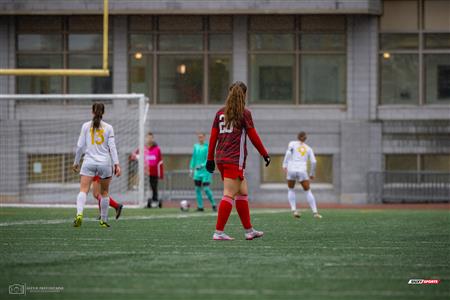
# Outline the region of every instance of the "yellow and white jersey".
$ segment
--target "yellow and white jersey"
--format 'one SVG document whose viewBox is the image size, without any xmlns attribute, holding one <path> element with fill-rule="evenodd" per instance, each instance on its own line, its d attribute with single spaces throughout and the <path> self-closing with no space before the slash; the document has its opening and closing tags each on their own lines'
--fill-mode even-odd
<svg viewBox="0 0 450 300">
<path fill-rule="evenodd" d="M 311 171 L 310 173 L 312 177 L 315 171 L 316 159 L 313 151 L 311 147 L 306 144 L 299 141 L 291 141 L 288 146 L 283 163 L 283 168 L 287 168 L 289 172 L 305 172 L 306 174 L 307 168 L 307 163 L 309 159 L 311 166 Z"/>
<path fill-rule="evenodd" d="M 75 164 L 79 164 L 82 153 L 85 153 L 84 159 L 84 163 L 89 164 L 99 164 L 103 165 L 107 164 L 111 165 L 111 158 L 114 164 L 118 164 L 119 162 L 115 143 L 113 126 L 103 121 L 102 120 L 98 129 L 93 130 L 92 121 L 88 121 L 82 125 L 80 135 L 77 144 L 77 148 L 75 158 Z"/>
</svg>

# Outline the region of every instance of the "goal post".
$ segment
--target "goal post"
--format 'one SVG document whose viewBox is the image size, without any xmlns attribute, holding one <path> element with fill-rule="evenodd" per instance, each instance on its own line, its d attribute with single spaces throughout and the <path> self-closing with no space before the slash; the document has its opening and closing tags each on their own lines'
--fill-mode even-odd
<svg viewBox="0 0 450 300">
<path fill-rule="evenodd" d="M 142 207 L 145 205 L 145 176 L 144 155 L 139 155 L 137 160 L 131 154 L 138 148 L 140 153 L 144 153 L 146 123 L 149 106 L 148 98 L 143 94 L 72 94 L 68 95 L 46 94 L 14 95 L 0 95 L 0 101 L 8 101 L 13 112 L 8 119 L 0 119 L 0 203 L 35 204 L 74 204 L 79 187 L 79 175 L 71 172 L 76 145 L 82 124 L 92 119 L 91 107 L 94 102 L 101 102 L 105 104 L 104 121 L 111 124 L 114 128 L 120 163 L 123 171 L 121 177 L 113 177 L 110 188 L 111 196 L 121 202 Z M 94 204 L 93 197 L 89 194 L 87 203 Z"/>
</svg>

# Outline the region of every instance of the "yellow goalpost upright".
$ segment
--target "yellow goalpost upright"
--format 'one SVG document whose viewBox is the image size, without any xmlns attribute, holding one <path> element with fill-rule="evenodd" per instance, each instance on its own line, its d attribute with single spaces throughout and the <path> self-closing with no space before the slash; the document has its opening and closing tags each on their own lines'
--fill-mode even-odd
<svg viewBox="0 0 450 300">
<path fill-rule="evenodd" d="M 0 69 L 0 75 L 23 76 L 78 76 L 101 77 L 106 77 L 110 76 L 110 71 L 108 68 L 108 38 L 109 26 L 108 19 L 109 13 L 108 4 L 108 0 L 103 0 L 103 57 L 102 69 L 32 69 L 26 68 L 4 69 Z"/>
</svg>

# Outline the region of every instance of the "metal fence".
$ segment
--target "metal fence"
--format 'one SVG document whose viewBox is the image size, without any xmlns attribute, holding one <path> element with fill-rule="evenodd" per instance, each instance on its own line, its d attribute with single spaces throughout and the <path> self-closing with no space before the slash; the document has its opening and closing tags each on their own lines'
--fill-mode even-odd
<svg viewBox="0 0 450 300">
<path fill-rule="evenodd" d="M 176 170 L 174 171 L 169 171 L 164 173 L 164 179 L 160 181 L 160 193 L 163 200 L 195 199 L 195 188 L 193 179 L 189 176 L 189 171 L 185 170 Z M 212 177 L 213 177 L 210 187 L 217 200 L 217 197 L 222 197 L 223 187 L 219 172 L 215 172 Z"/>
<path fill-rule="evenodd" d="M 413 203 L 450 202 L 450 173 L 438 172 L 394 172 L 386 171 L 384 172 L 369 172 L 367 177 L 368 191 L 368 201 L 371 203 Z"/>
</svg>

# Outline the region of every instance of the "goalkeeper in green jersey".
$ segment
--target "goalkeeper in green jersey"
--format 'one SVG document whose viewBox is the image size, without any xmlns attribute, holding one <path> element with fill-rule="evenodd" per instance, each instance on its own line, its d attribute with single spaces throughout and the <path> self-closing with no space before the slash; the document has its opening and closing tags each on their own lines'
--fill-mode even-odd
<svg viewBox="0 0 450 300">
<path fill-rule="evenodd" d="M 206 138 L 204 133 L 198 133 L 198 143 L 194 144 L 192 157 L 190 163 L 190 176 L 194 179 L 196 196 L 197 202 L 197 211 L 204 211 L 202 195 L 202 190 L 203 190 L 211 203 L 213 211 L 216 211 L 216 206 L 210 186 L 212 174 L 207 171 L 205 167 L 207 159 L 208 149 L 208 143 L 205 143 L 205 138 Z"/>
</svg>

